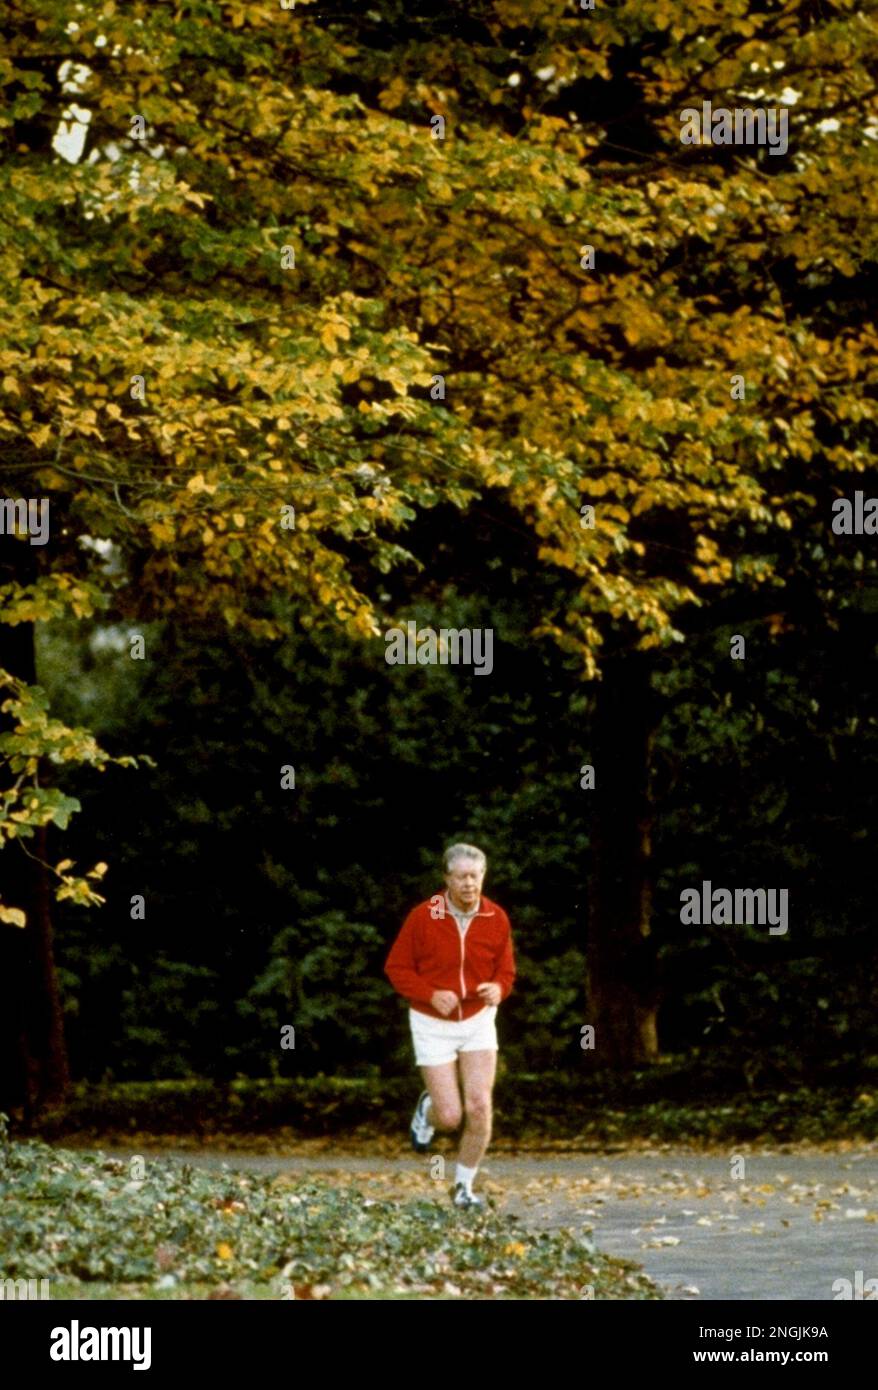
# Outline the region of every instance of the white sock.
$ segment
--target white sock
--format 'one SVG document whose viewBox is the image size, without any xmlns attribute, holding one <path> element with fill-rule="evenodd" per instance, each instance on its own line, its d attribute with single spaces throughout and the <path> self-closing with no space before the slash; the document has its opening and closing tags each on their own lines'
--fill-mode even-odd
<svg viewBox="0 0 878 1390">
<path fill-rule="evenodd" d="M 456 1165 L 456 1173 L 455 1180 L 456 1184 L 462 1184 L 469 1194 L 472 1190 L 472 1184 L 475 1178 L 477 1172 L 477 1168 L 469 1168 L 458 1162 Z"/>
</svg>

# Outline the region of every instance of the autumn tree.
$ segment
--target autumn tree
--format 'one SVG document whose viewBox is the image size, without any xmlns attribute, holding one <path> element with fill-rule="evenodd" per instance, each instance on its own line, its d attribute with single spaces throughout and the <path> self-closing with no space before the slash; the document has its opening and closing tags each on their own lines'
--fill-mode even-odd
<svg viewBox="0 0 878 1390">
<path fill-rule="evenodd" d="M 230 3 L 68 5 L 26 0 L 5 19 L 3 204 L 2 479 L 5 496 L 51 498 L 53 535 L 45 548 L 8 540 L 0 616 L 17 637 L 4 669 L 32 689 L 27 634 L 34 623 L 65 610 L 192 622 L 211 612 L 269 639 L 278 635 L 257 600 L 278 589 L 295 598 L 303 624 L 330 621 L 375 640 L 389 621 L 375 575 L 411 561 L 411 523 L 437 502 L 510 507 L 532 540 L 534 562 L 556 579 L 535 633 L 558 642 L 598 686 L 596 816 L 588 930 L 590 999 L 604 1063 L 624 1064 L 654 1057 L 656 994 L 649 949 L 653 663 L 706 625 L 800 608 L 802 595 L 848 571 L 854 551 L 827 559 L 828 503 L 870 462 L 877 344 L 867 305 L 874 283 L 875 23 L 848 2 L 686 6 L 651 0 L 585 10 L 553 0 L 494 0 L 447 7 L 379 2 L 374 7 Z M 787 106 L 790 148 L 680 144 L 680 112 L 707 101 L 728 106 Z M 58 816 L 33 802 L 31 769 L 5 804 L 4 826 L 33 827 Z"/>
</svg>

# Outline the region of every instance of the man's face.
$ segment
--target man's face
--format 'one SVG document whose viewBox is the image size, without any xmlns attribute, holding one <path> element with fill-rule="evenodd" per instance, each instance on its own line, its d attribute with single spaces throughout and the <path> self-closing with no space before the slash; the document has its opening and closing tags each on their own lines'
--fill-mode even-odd
<svg viewBox="0 0 878 1390">
<path fill-rule="evenodd" d="M 447 872 L 446 882 L 450 898 L 455 905 L 465 909 L 473 909 L 477 907 L 480 899 L 484 873 L 479 861 L 469 858 L 457 858 Z"/>
</svg>

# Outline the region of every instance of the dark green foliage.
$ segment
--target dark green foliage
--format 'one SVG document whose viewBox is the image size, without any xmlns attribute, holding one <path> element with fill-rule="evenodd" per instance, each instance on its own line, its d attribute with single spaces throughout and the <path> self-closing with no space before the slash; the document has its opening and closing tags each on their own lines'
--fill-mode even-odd
<svg viewBox="0 0 878 1390">
<path fill-rule="evenodd" d="M 806 1087 L 776 1071 L 771 1083 L 746 1090 L 739 1069 L 703 1054 L 690 1062 L 676 1060 L 617 1079 L 515 1073 L 501 1065 L 497 1086 L 495 1140 L 500 1146 L 554 1143 L 577 1150 L 630 1141 L 721 1144 L 749 1141 L 780 1142 L 878 1139 L 878 1057 L 854 1066 L 827 1068 Z M 54 1139 L 73 1134 L 99 1142 L 141 1143 L 145 1136 L 191 1136 L 233 1143 L 237 1137 L 265 1136 L 282 1143 L 333 1135 L 359 1139 L 393 1138 L 405 1153 L 405 1135 L 414 1093 L 412 1078 L 374 1075 L 355 1077 L 318 1075 L 299 1079 L 155 1082 L 102 1085 L 78 1084 L 66 1111 L 43 1119 L 41 1133 Z M 454 1147 L 450 1139 L 436 1141 L 439 1147 Z"/>
<path fill-rule="evenodd" d="M 461 668 L 388 668 L 381 639 L 369 648 L 323 632 L 296 634 L 275 650 L 180 632 L 161 634 L 162 657 L 129 694 L 126 738 L 156 756 L 157 770 L 144 774 L 134 798 L 120 779 L 94 778 L 84 797 L 106 831 L 106 855 L 114 860 L 106 907 L 84 927 L 81 915 L 68 914 L 59 944 L 68 992 L 78 1003 L 70 1028 L 74 1066 L 87 1076 L 306 1075 L 340 1066 L 349 1074 L 381 1065 L 408 1070 L 406 1010 L 382 977 L 383 959 L 407 909 L 441 887 L 440 851 L 451 838 L 465 836 L 483 843 L 492 864 L 488 886 L 513 916 L 523 984 L 507 1010 L 507 1042 L 530 1061 L 577 1057 L 583 966 L 579 935 L 578 867 L 586 848 L 584 804 L 577 798 L 579 754 L 567 751 L 574 729 L 554 681 L 545 687 L 545 667 L 511 624 L 496 642 L 500 679 L 480 680 Z M 414 610 L 420 623 L 459 625 L 474 620 L 473 609 L 450 592 L 441 607 Z M 78 705 L 88 682 L 69 670 L 58 703 Z M 539 1034 L 532 1034 L 527 982 L 543 1000 Z M 121 1005 L 103 1017 L 96 1003 L 105 988 Z M 132 894 L 146 898 L 146 920 L 130 920 Z M 280 1050 L 280 1028 L 296 1027 L 295 1050 Z M 280 788 L 284 765 L 295 766 L 296 790 Z M 524 674 L 529 688 L 516 698 L 512 689 Z M 58 636 L 50 659 L 60 666 Z"/>
<path fill-rule="evenodd" d="M 590 698 L 568 678 L 559 655 L 530 641 L 528 603 L 511 598 L 495 606 L 495 672 L 485 680 L 462 668 L 386 666 L 383 642 L 357 643 L 319 629 L 303 635 L 288 617 L 289 640 L 273 647 L 178 628 L 155 630 L 153 648 L 162 654 L 144 669 L 108 647 L 92 653 L 56 627 L 40 658 L 62 718 L 87 717 L 109 748 L 151 752 L 158 766 L 139 774 L 135 791 L 122 771 L 77 778 L 78 789 L 99 827 L 98 852 L 112 863 L 102 911 L 66 913 L 59 937 L 74 1067 L 86 1077 L 307 1076 L 320 1072 L 409 1074 L 410 1059 L 405 1010 L 382 978 L 383 957 L 408 907 L 438 889 L 438 852 L 450 838 L 467 837 L 485 846 L 491 864 L 487 886 L 513 917 L 520 970 L 518 987 L 502 1013 L 504 1053 L 510 1067 L 575 1078 L 594 1058 L 580 1049 L 580 1028 L 588 1019 L 584 990 L 585 912 L 589 887 L 589 793 L 579 787 L 579 768 L 589 760 Z M 831 1060 L 877 1053 L 870 827 L 876 816 L 874 720 L 868 705 L 874 662 L 864 615 L 848 615 L 846 630 L 777 641 L 757 625 L 744 631 L 760 662 L 730 663 L 727 632 L 709 633 L 693 644 L 691 661 L 659 663 L 654 684 L 665 703 L 655 748 L 656 942 L 663 994 L 659 1020 L 663 1048 L 726 1058 L 741 1084 L 801 1085 Z M 704 878 L 718 885 L 787 886 L 791 895 L 791 929 L 787 937 L 770 937 L 765 927 L 682 927 L 679 890 Z M 479 625 L 483 608 L 448 588 L 411 607 L 421 625 Z M 146 921 L 130 920 L 131 894 L 147 898 Z M 279 1048 L 283 1025 L 295 1026 L 295 1050 Z M 296 768 L 296 790 L 279 786 L 283 765 Z M 63 852 L 77 855 L 75 823 L 64 840 Z"/>
</svg>

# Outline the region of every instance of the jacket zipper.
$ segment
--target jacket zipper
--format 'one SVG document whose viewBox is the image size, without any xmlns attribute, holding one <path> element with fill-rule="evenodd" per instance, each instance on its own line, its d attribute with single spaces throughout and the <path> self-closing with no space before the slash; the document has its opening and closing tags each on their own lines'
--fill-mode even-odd
<svg viewBox="0 0 878 1390">
<path fill-rule="evenodd" d="M 459 1006 L 459 1021 L 463 1021 L 463 1001 L 466 989 L 464 975 L 465 947 L 465 932 L 454 917 L 460 940 L 460 982 L 461 990 Z M 476 916 L 480 915 L 479 910 L 481 906 L 481 898 L 480 898 L 467 926 L 467 930 Z M 445 903 L 446 909 L 448 913 L 448 901 L 446 896 Z"/>
<path fill-rule="evenodd" d="M 465 947 L 465 931 L 457 924 L 460 937 L 461 954 L 460 965 L 460 978 L 461 990 L 459 1006 L 459 1021 L 463 1021 L 463 1013 L 462 1008 L 465 991 L 464 969 Z"/>
<path fill-rule="evenodd" d="M 465 949 L 465 935 L 455 915 L 453 918 L 460 941 L 460 964 L 459 975 L 461 991 L 459 998 L 458 1013 L 458 1021 L 463 1021 L 463 1000 L 465 992 L 464 967 Z M 448 915 L 452 915 L 448 906 L 448 901 L 446 895 L 445 904 Z"/>
</svg>

